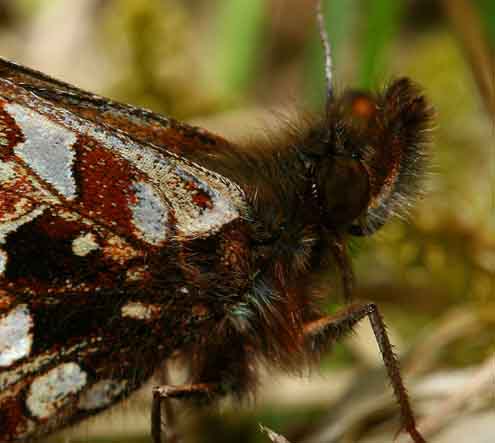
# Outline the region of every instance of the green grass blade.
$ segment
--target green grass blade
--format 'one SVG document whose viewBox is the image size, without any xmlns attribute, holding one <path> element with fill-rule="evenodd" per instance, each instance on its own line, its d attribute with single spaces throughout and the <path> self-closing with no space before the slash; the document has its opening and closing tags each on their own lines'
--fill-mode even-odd
<svg viewBox="0 0 495 443">
<path fill-rule="evenodd" d="M 392 40 L 398 30 L 403 10 L 403 2 L 395 0 L 375 0 L 371 2 L 366 2 L 366 6 L 362 10 L 362 18 L 364 25 L 364 31 L 361 36 L 362 43 L 359 52 L 359 56 L 361 60 L 359 72 L 359 86 L 366 89 L 371 88 L 381 83 L 381 80 L 386 73 L 387 57 L 387 51 Z"/>
<path fill-rule="evenodd" d="M 218 74 L 224 94 L 228 97 L 240 97 L 244 93 L 253 77 L 258 61 L 258 56 L 262 39 L 262 35 L 266 17 L 265 12 L 266 0 L 228 0 L 223 3 L 219 16 L 216 54 L 219 54 L 218 68 Z"/>
</svg>

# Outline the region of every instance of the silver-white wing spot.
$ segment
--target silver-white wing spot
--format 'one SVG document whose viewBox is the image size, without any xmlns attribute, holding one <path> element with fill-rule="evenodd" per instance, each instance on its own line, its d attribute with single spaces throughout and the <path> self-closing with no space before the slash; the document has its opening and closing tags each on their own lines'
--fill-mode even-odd
<svg viewBox="0 0 495 443">
<path fill-rule="evenodd" d="M 0 276 L 2 276 L 5 272 L 7 266 L 8 258 L 8 254 L 4 251 L 0 249 Z"/>
<path fill-rule="evenodd" d="M 32 330 L 33 326 L 33 320 L 26 304 L 22 304 L 15 307 L 2 318 L 0 318 L 0 367 L 8 367 L 18 360 L 29 355 L 33 340 Z"/>
<path fill-rule="evenodd" d="M 167 231 L 168 211 L 164 201 L 151 184 L 144 182 L 136 182 L 133 186 L 136 199 L 136 203 L 130 206 L 132 213 L 132 221 L 137 230 L 137 235 L 145 241 L 154 245 L 159 245 L 163 243 L 167 236 Z"/>
<path fill-rule="evenodd" d="M 125 380 L 121 381 L 117 380 L 106 379 L 98 381 L 87 390 L 81 394 L 78 404 L 78 407 L 83 410 L 94 410 L 102 408 L 110 404 L 125 390 L 127 383 Z"/>
<path fill-rule="evenodd" d="M 10 370 L 4 370 L 0 371 L 0 393 L 4 389 L 16 383 L 27 376 L 34 375 L 39 372 L 40 368 L 45 367 L 61 358 L 70 356 L 87 347 L 89 342 L 85 339 L 67 348 L 63 348 L 56 350 L 50 350 L 32 357 L 21 362 Z M 93 344 L 97 342 L 93 339 L 91 342 Z"/>
<path fill-rule="evenodd" d="M 0 160 L 0 185 L 2 189 L 0 193 L 0 223 L 9 222 L 29 212 L 33 209 L 33 205 L 32 198 L 27 198 L 31 196 L 24 196 L 22 191 L 20 191 L 18 186 L 20 181 L 19 170 L 19 165 L 12 161 L 4 162 Z M 14 189 L 18 192 L 13 198 L 12 191 L 5 191 L 5 188 L 8 188 L 11 183 L 17 184 Z"/>
<path fill-rule="evenodd" d="M 80 133 L 91 137 L 105 148 L 117 153 L 146 175 L 151 183 L 163 193 L 173 212 L 177 228 L 181 237 L 195 237 L 209 236 L 217 232 L 226 224 L 238 218 L 244 218 L 248 216 L 249 208 L 246 202 L 244 192 L 240 186 L 217 173 L 192 162 L 185 160 L 170 152 L 159 152 L 154 147 L 139 144 L 124 134 L 108 130 L 101 126 L 97 126 L 61 107 L 53 107 L 37 97 L 29 97 L 29 104 L 49 114 L 62 125 L 68 125 Z M 196 182 L 200 184 L 210 197 L 212 207 L 204 211 L 191 201 L 191 196 L 184 198 L 185 175 L 196 178 Z M 199 212 L 201 216 L 200 220 L 194 220 Z M 182 206 L 185 199 L 186 207 Z"/>
<path fill-rule="evenodd" d="M 240 217 L 239 209 L 233 203 L 232 195 L 225 191 L 226 186 L 224 183 L 214 180 L 215 176 L 210 177 L 201 171 L 197 171 L 194 175 L 187 172 L 184 165 L 183 167 L 176 166 L 174 173 L 179 177 L 179 183 L 191 183 L 200 191 L 204 193 L 211 200 L 211 207 L 200 208 L 192 199 L 192 192 L 184 192 L 184 188 L 175 184 L 175 178 L 171 174 L 171 182 L 166 189 L 175 211 L 178 229 L 184 236 L 191 237 L 199 236 L 205 233 L 216 232 L 224 225 Z M 221 184 L 224 188 L 220 187 Z"/>
<path fill-rule="evenodd" d="M 159 317 L 161 313 L 161 306 L 154 304 L 145 304 L 141 302 L 127 302 L 121 309 L 121 316 L 139 320 L 151 320 L 155 319 Z"/>
<path fill-rule="evenodd" d="M 92 233 L 87 233 L 75 238 L 72 242 L 72 250 L 75 255 L 80 256 L 85 256 L 95 250 L 99 248 L 99 244 L 97 243 L 95 235 Z"/>
<path fill-rule="evenodd" d="M 145 266 L 135 266 L 128 269 L 127 268 L 126 275 L 126 280 L 130 282 L 135 281 L 133 282 L 142 280 L 146 277 L 147 273 L 147 267 Z"/>
<path fill-rule="evenodd" d="M 52 369 L 45 374 L 35 379 L 30 386 L 27 396 L 26 404 L 32 415 L 40 419 L 47 419 L 56 413 L 58 409 L 62 406 L 69 400 L 71 395 L 75 394 L 81 390 L 87 383 L 87 374 L 75 363 L 71 362 L 62 364 Z"/>
<path fill-rule="evenodd" d="M 11 181 L 13 179 L 17 178 L 17 174 L 15 170 L 16 164 L 13 162 L 7 162 L 1 161 L 0 164 L 0 183 Z"/>
<path fill-rule="evenodd" d="M 14 148 L 15 154 L 25 161 L 30 168 L 43 179 L 50 184 L 68 200 L 76 198 L 76 186 L 73 174 L 73 164 L 75 153 L 73 146 L 76 141 L 76 135 L 71 131 L 53 122 L 43 115 L 21 105 L 9 103 L 6 107 L 7 112 L 13 116 L 24 135 L 25 141 Z"/>
</svg>

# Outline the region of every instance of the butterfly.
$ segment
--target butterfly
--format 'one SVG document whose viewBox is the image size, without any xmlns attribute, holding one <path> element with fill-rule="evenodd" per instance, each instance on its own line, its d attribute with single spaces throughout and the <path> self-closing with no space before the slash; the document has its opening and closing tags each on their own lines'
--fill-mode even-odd
<svg viewBox="0 0 495 443">
<path fill-rule="evenodd" d="M 152 433 L 155 442 L 162 441 L 162 403 L 171 398 L 189 398 L 205 404 L 227 395 L 242 396 L 258 387 L 257 363 L 287 370 L 318 362 L 320 356 L 365 317 L 370 320 L 400 408 L 403 429 L 417 442 L 422 442 L 379 308 L 374 303 L 349 303 L 334 315 L 324 315 L 315 282 L 332 266 L 339 270 L 347 297 L 351 297 L 353 275 L 347 248 L 349 237 L 371 235 L 416 199 L 428 161 L 428 129 L 432 126 L 433 112 L 421 90 L 407 78 L 396 79 L 381 94 L 348 91 L 338 97 L 333 91 L 328 41 L 322 30 L 326 50 L 328 88 L 326 109 L 320 115 L 298 120 L 275 140 L 234 144 L 203 129 L 101 97 L 6 60 L 0 59 L 0 430 L 0 442 L 33 440 L 104 410 L 140 388 L 169 358 L 179 356 L 190 374 L 186 385 L 157 387 L 153 390 Z"/>
</svg>

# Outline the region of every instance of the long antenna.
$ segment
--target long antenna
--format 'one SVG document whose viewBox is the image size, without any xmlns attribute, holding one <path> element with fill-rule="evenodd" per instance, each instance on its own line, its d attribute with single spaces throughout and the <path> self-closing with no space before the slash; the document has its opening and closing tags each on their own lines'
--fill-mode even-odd
<svg viewBox="0 0 495 443">
<path fill-rule="evenodd" d="M 331 48 L 327 31 L 326 31 L 322 5 L 322 0 L 317 0 L 316 11 L 316 17 L 318 25 L 320 38 L 323 46 L 325 58 L 325 73 L 327 92 L 327 107 L 332 102 L 333 96 L 333 68 L 332 59 Z"/>
</svg>

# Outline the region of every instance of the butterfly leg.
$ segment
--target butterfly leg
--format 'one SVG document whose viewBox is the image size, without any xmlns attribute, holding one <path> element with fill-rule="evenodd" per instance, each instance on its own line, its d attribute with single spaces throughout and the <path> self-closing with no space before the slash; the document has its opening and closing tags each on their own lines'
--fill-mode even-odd
<svg viewBox="0 0 495 443">
<path fill-rule="evenodd" d="M 171 399 L 166 398 L 162 400 L 161 405 L 161 409 L 164 409 L 157 412 L 163 413 L 165 419 L 166 427 L 166 435 L 168 443 L 178 443 L 180 439 L 179 439 L 176 428 L 177 423 L 176 419 L 176 415 Z M 163 366 L 157 373 L 157 382 L 159 382 L 159 386 L 166 386 L 171 385 L 169 372 L 168 361 Z"/>
<path fill-rule="evenodd" d="M 153 398 L 151 416 L 151 431 L 153 443 L 163 443 L 164 440 L 168 443 L 174 443 L 178 441 L 178 436 L 174 433 L 168 437 L 162 432 L 162 403 L 166 404 L 166 417 L 170 418 L 170 399 L 184 399 L 207 400 L 213 397 L 218 393 L 219 389 L 216 384 L 202 383 L 196 384 L 189 384 L 177 386 L 164 385 L 153 388 Z"/>
<path fill-rule="evenodd" d="M 388 337 L 385 324 L 377 306 L 371 302 L 366 304 L 353 304 L 333 315 L 324 317 L 306 324 L 304 331 L 304 339 L 309 352 L 322 352 L 331 344 L 349 333 L 357 323 L 365 317 L 369 318 L 389 378 L 396 398 L 400 408 L 402 428 L 407 431 L 415 443 L 426 443 L 416 427 L 416 423 L 405 386 L 400 373 L 398 361 Z"/>
</svg>

